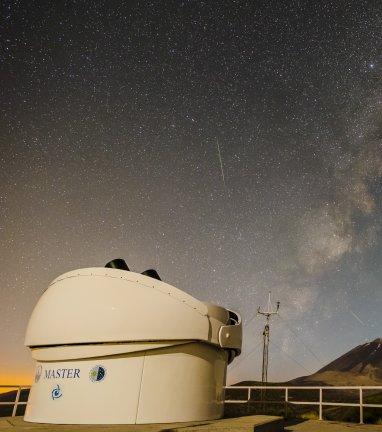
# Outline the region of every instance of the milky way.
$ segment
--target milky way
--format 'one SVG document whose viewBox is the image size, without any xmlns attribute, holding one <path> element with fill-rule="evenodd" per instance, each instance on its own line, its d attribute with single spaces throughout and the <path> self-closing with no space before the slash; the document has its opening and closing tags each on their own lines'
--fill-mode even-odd
<svg viewBox="0 0 382 432">
<path fill-rule="evenodd" d="M 58 275 L 74 268 L 102 266 L 112 258 L 124 257 L 132 269 L 139 272 L 154 266 L 166 281 L 202 299 L 222 304 L 243 314 L 245 339 L 243 355 L 231 366 L 228 380 L 259 379 L 262 320 L 256 316 L 256 306 L 265 304 L 270 289 L 274 300 L 281 300 L 280 316 L 272 320 L 270 380 L 287 379 L 314 371 L 357 344 L 382 335 L 381 257 L 382 97 L 381 75 L 382 5 L 373 1 L 240 1 L 89 2 L 3 1 L 0 22 L 0 111 L 1 181 L 0 186 L 1 286 L 0 378 L 28 376 L 33 365 L 23 344 L 24 331 L 32 308 L 50 281 Z"/>
</svg>

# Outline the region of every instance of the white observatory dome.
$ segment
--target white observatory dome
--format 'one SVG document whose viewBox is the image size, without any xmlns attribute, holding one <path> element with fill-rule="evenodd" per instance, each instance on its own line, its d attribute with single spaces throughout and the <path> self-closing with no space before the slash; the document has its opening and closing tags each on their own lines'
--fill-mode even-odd
<svg viewBox="0 0 382 432">
<path fill-rule="evenodd" d="M 25 420 L 33 422 L 82 424 L 135 423 L 159 423 L 214 419 L 222 416 L 224 405 L 224 389 L 227 363 L 240 354 L 242 333 L 241 320 L 237 314 L 221 307 L 199 301 L 186 293 L 154 277 L 128 271 L 127 267 L 123 270 L 116 268 L 86 268 L 65 273 L 54 280 L 43 294 L 34 309 L 27 329 L 25 342 L 37 362 L 35 379 L 26 409 Z"/>
</svg>

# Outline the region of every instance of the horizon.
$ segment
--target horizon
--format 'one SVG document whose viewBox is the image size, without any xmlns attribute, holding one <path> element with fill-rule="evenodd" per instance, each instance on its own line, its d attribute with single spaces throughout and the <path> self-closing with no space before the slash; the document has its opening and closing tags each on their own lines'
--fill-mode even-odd
<svg viewBox="0 0 382 432">
<path fill-rule="evenodd" d="M 0 393 L 6 392 L 10 390 L 1 387 L 3 385 L 28 386 L 32 385 L 34 373 L 34 369 L 31 369 L 30 373 L 23 374 L 19 375 L 16 374 L 12 375 L 8 375 L 5 371 L 5 373 L 0 372 Z M 382 336 L 375 339 L 365 342 L 354 347 L 337 357 L 331 360 L 334 361 L 346 354 L 353 349 L 365 345 L 369 343 L 378 341 L 382 342 Z M 282 383 L 286 381 L 268 381 L 269 384 L 278 383 Z M 233 382 L 231 378 L 230 382 L 227 381 L 227 385 L 237 384 L 238 382 Z M 245 381 L 256 381 L 250 378 L 245 378 L 239 382 Z M 303 375 L 299 376 L 293 377 L 293 379 L 302 377 Z M 314 373 L 318 372 L 319 368 L 318 370 L 313 372 Z M 327 365 L 326 364 L 321 366 L 323 367 Z M 259 380 L 255 382 L 262 382 Z"/>
<path fill-rule="evenodd" d="M 10 385 L 19 386 L 29 386 L 33 384 L 34 368 L 35 362 L 31 360 L 29 368 L 21 373 L 16 373 L 10 374 L 5 370 L 0 370 L 0 394 L 9 390 L 1 387 Z M 322 365 L 317 369 L 311 373 L 315 373 L 322 368 L 356 348 L 373 342 L 380 341 L 382 342 L 382 337 L 377 337 L 377 338 L 363 342 L 353 347 L 332 359 L 327 363 Z M 232 385 L 244 381 L 252 381 L 261 382 L 260 373 L 259 369 L 259 377 L 257 380 L 250 377 L 245 377 L 239 381 L 234 380 L 234 374 L 228 374 L 227 381 L 227 385 Z M 292 379 L 299 378 L 305 376 L 303 373 L 302 375 L 298 375 L 286 380 L 278 380 L 268 381 L 270 384 L 275 383 L 283 383 Z M 241 361 L 245 361 L 251 354 L 247 354 L 243 360 L 239 355 L 237 363 L 233 363 L 233 367 L 239 366 Z M 270 364 L 270 370 L 272 370 L 272 364 Z M 28 348 L 24 349 L 29 352 Z M 270 349 L 270 354 L 273 352 Z"/>
</svg>

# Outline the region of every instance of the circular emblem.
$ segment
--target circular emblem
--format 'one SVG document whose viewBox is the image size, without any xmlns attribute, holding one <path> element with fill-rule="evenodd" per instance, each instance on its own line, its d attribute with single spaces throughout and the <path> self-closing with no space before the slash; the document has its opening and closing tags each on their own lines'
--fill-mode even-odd
<svg viewBox="0 0 382 432">
<path fill-rule="evenodd" d="M 56 387 L 52 389 L 51 394 L 53 400 L 60 398 L 62 395 L 62 393 L 59 385 L 56 386 Z"/>
<path fill-rule="evenodd" d="M 103 380 L 105 378 L 106 374 L 106 370 L 103 366 L 99 365 L 97 365 L 92 368 L 89 374 L 89 377 L 92 382 L 99 382 Z"/>
<path fill-rule="evenodd" d="M 36 370 L 35 379 L 35 383 L 37 383 L 40 379 L 42 372 L 42 367 L 43 366 L 39 365 Z"/>
</svg>

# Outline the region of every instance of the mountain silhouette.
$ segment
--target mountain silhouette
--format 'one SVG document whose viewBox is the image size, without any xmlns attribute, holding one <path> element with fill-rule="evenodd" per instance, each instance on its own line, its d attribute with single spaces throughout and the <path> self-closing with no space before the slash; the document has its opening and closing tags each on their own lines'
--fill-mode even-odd
<svg viewBox="0 0 382 432">
<path fill-rule="evenodd" d="M 354 348 L 322 368 L 312 375 L 300 377 L 292 380 L 287 383 L 302 385 L 382 385 L 382 338 L 378 338 L 370 342 L 365 343 Z"/>
</svg>

